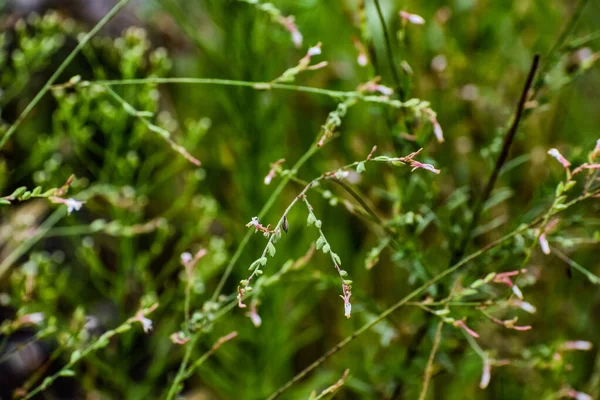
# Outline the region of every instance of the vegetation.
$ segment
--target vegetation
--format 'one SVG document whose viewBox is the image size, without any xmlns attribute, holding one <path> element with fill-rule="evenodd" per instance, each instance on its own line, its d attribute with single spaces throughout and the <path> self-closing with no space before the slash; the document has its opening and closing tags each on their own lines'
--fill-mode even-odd
<svg viewBox="0 0 600 400">
<path fill-rule="evenodd" d="M 2 1 L 0 53 L 0 398 L 174 399 L 179 398 L 260 399 L 268 398 L 461 399 L 600 398 L 599 285 L 600 136 L 599 3 L 594 1 L 512 2 L 457 0 L 450 2 L 349 1 L 161 0 L 133 3 L 122 0 L 91 26 L 63 11 L 40 10 L 22 15 Z M 114 17 L 137 15 L 137 27 Z"/>
</svg>

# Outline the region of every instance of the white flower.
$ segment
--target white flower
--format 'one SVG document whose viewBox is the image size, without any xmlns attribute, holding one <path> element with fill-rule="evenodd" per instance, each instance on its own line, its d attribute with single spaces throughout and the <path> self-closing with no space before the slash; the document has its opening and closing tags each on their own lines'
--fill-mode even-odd
<svg viewBox="0 0 600 400">
<path fill-rule="evenodd" d="M 490 362 L 486 357 L 483 361 L 483 369 L 481 378 L 480 383 L 480 388 L 483 389 L 487 388 L 491 379 L 491 364 Z"/>
<path fill-rule="evenodd" d="M 298 48 L 302 45 L 303 39 L 303 38 L 302 34 L 298 31 L 297 30 L 292 32 L 292 40 L 295 46 Z"/>
<path fill-rule="evenodd" d="M 539 243 L 543 253 L 547 255 L 551 253 L 551 250 L 548 241 L 547 241 L 545 233 L 539 236 Z"/>
<path fill-rule="evenodd" d="M 142 324 L 142 327 L 145 333 L 148 333 L 153 328 L 152 324 L 152 320 L 149 320 L 151 319 L 145 317 L 141 317 L 141 318 L 137 320 Z"/>
<path fill-rule="evenodd" d="M 319 42 L 317 45 L 309 48 L 307 54 L 307 55 L 312 56 L 321 54 L 321 45 Z"/>
<path fill-rule="evenodd" d="M 568 168 L 571 164 L 570 163 L 556 148 L 551 148 L 547 153 L 553 157 L 562 164 L 564 168 Z"/>
<path fill-rule="evenodd" d="M 564 343 L 562 347 L 566 350 L 576 350 L 587 351 L 592 349 L 593 345 L 591 342 L 578 340 L 579 341 L 569 341 Z"/>
<path fill-rule="evenodd" d="M 184 265 L 185 264 L 189 263 L 192 259 L 192 254 L 188 252 L 183 252 L 185 253 L 182 253 L 180 257 L 181 257 L 181 261 Z"/>
<path fill-rule="evenodd" d="M 75 200 L 75 199 L 70 198 L 66 200 L 64 204 L 67 206 L 68 210 L 68 214 L 70 214 L 74 211 L 78 211 L 82 208 L 83 202 Z"/>
<path fill-rule="evenodd" d="M 532 314 L 536 313 L 536 307 L 534 306 L 530 303 L 519 300 L 515 300 L 514 303 L 516 306 L 527 312 Z"/>
<path fill-rule="evenodd" d="M 523 295 L 521 291 L 518 287 L 517 285 L 513 285 L 512 288 L 513 293 L 520 299 L 524 298 L 523 297 Z"/>
<path fill-rule="evenodd" d="M 400 11 L 400 15 L 402 19 L 406 20 L 416 25 L 421 25 L 425 23 L 425 19 L 420 16 L 416 14 L 412 14 L 405 11 Z"/>
</svg>

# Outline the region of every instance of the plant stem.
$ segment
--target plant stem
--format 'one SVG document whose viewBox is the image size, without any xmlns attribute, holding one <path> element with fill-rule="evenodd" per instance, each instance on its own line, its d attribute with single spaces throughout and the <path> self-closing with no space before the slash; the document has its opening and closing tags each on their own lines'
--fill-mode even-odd
<svg viewBox="0 0 600 400">
<path fill-rule="evenodd" d="M 52 85 L 76 56 L 92 37 L 96 35 L 100 29 L 106 25 L 130 0 L 120 0 L 82 39 L 60 65 L 33 99 L 6 132 L 0 141 L 0 151 L 22 122 L 33 109 L 45 94 L 48 92 Z"/>
<path fill-rule="evenodd" d="M 481 196 L 478 200 L 476 205 L 470 222 L 465 232 L 460 246 L 451 259 L 451 264 L 453 264 L 463 256 L 466 251 L 471 239 L 473 231 L 477 226 L 484 206 L 490 195 L 499 175 L 501 170 L 507 159 L 522 117 L 525 106 L 534 77 L 539 64 L 540 57 L 537 53 L 534 58 L 517 106 L 513 121 L 504 139 L 502 149 L 491 175 L 488 180 Z"/>
<path fill-rule="evenodd" d="M 377 12 L 382 28 L 384 34 L 385 44 L 389 66 L 396 89 L 401 100 L 403 101 L 405 97 L 405 94 L 401 85 L 398 72 L 396 67 L 394 55 L 390 36 L 380 4 L 379 0 L 374 0 L 374 2 Z"/>
</svg>

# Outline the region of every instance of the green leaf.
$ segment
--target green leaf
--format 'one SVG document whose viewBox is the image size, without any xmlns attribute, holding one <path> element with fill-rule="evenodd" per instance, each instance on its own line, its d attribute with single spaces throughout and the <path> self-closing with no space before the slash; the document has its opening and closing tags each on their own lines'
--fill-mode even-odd
<svg viewBox="0 0 600 400">
<path fill-rule="evenodd" d="M 267 246 L 268 253 L 269 253 L 271 257 L 274 257 L 276 253 L 276 249 L 272 242 L 269 242 Z"/>
<path fill-rule="evenodd" d="M 359 162 L 357 165 L 356 170 L 359 174 L 365 172 L 365 163 L 363 162 Z"/>
</svg>

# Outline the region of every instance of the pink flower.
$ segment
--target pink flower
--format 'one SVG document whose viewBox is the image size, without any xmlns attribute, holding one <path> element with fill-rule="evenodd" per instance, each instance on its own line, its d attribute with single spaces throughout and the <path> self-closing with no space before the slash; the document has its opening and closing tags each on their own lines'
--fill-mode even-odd
<svg viewBox="0 0 600 400">
<path fill-rule="evenodd" d="M 539 243 L 543 253 L 547 255 L 551 253 L 551 250 L 548 242 L 546 238 L 546 234 L 544 233 L 542 233 L 539 237 Z"/>
<path fill-rule="evenodd" d="M 412 171 L 413 171 L 419 168 L 425 169 L 430 171 L 436 174 L 440 174 L 441 171 L 432 166 L 434 165 L 421 163 L 415 160 L 411 160 L 409 164 L 413 167 Z"/>
<path fill-rule="evenodd" d="M 284 27 L 291 34 L 293 43 L 297 48 L 301 47 L 303 41 L 303 37 L 298 29 L 293 16 L 286 17 L 279 17 L 279 21 Z"/>
<path fill-rule="evenodd" d="M 560 347 L 564 350 L 570 351 L 573 350 L 588 351 L 592 349 L 593 345 L 591 342 L 578 340 L 579 341 L 567 341 Z"/>
<path fill-rule="evenodd" d="M 151 320 L 145 316 L 153 311 L 158 307 L 158 302 L 146 309 L 140 309 L 133 318 L 129 319 L 132 321 L 138 322 L 141 324 L 144 331 L 146 333 L 153 329 L 152 320 Z"/>
<path fill-rule="evenodd" d="M 246 314 L 246 316 L 250 318 L 253 324 L 256 328 L 260 327 L 262 323 L 262 320 L 260 316 L 257 312 L 256 305 L 252 303 L 250 310 L 251 311 Z"/>
<path fill-rule="evenodd" d="M 357 90 L 361 92 L 378 92 L 385 96 L 391 96 L 393 93 L 393 89 L 383 85 L 379 84 L 380 79 L 379 75 L 371 80 L 365 83 L 358 86 Z"/>
<path fill-rule="evenodd" d="M 494 277 L 493 282 L 505 284 L 511 288 L 513 292 L 519 299 L 523 299 L 523 295 L 520 289 L 512 282 L 511 277 L 517 275 L 522 272 L 526 272 L 526 270 L 518 270 L 506 272 L 498 274 Z"/>
<path fill-rule="evenodd" d="M 138 311 L 138 312 L 135 317 L 135 321 L 140 322 L 145 333 L 148 333 L 153 328 L 152 324 L 152 320 L 149 320 L 151 319 L 145 317 L 141 311 Z"/>
<path fill-rule="evenodd" d="M 351 294 L 350 287 L 344 283 L 342 286 L 344 295 L 340 295 L 340 296 L 344 301 L 344 314 L 348 320 L 351 316 L 351 305 L 350 300 Z"/>
<path fill-rule="evenodd" d="M 420 16 L 416 14 L 412 14 L 405 11 L 400 11 L 400 17 L 404 20 L 416 25 L 421 25 L 425 23 L 425 20 Z"/>
<path fill-rule="evenodd" d="M 431 121 L 433 125 L 434 129 L 434 133 L 438 142 L 440 143 L 444 142 L 443 132 L 441 127 L 439 123 L 436 119 L 432 119 Z"/>
<path fill-rule="evenodd" d="M 458 320 L 453 323 L 454 325 L 455 326 L 463 329 L 470 335 L 475 338 L 479 338 L 479 336 L 476 332 L 469 328 L 463 320 Z"/>
<path fill-rule="evenodd" d="M 570 163 L 557 149 L 553 148 L 548 151 L 548 154 L 555 158 L 557 160 L 562 164 L 565 169 L 569 168 L 571 164 Z"/>
</svg>

